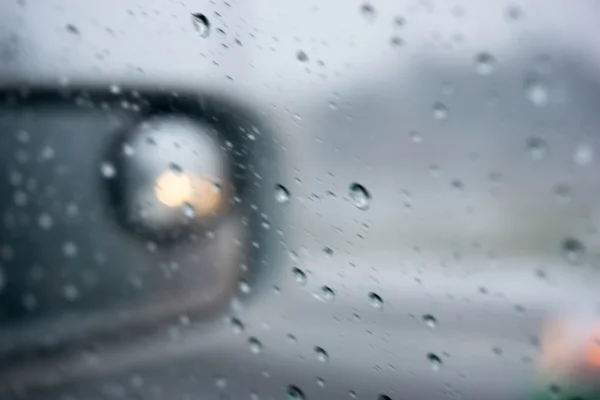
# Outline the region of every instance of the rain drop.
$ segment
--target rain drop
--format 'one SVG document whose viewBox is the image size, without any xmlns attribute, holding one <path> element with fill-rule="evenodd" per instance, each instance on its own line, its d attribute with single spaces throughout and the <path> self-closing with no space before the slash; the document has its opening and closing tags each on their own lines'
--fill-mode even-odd
<svg viewBox="0 0 600 400">
<path fill-rule="evenodd" d="M 323 253 L 324 251 L 325 256 L 329 258 L 333 256 L 334 252 L 335 251 L 331 248 L 327 246 L 323 248 Z"/>
<path fill-rule="evenodd" d="M 574 162 L 579 166 L 586 166 L 592 163 L 594 156 L 594 149 L 588 144 L 579 144 L 576 149 L 573 158 Z"/>
<path fill-rule="evenodd" d="M 363 18 L 364 18 L 369 22 L 373 22 L 376 16 L 376 11 L 374 7 L 371 4 L 367 3 L 363 3 L 360 8 L 360 12 Z"/>
<path fill-rule="evenodd" d="M 327 302 L 333 302 L 335 298 L 335 294 L 334 290 L 327 286 L 323 286 L 321 289 L 323 299 Z"/>
<path fill-rule="evenodd" d="M 222 389 L 226 388 L 227 384 L 227 379 L 224 377 L 220 376 L 215 379 L 215 384 L 218 388 Z"/>
<path fill-rule="evenodd" d="M 325 388 L 325 380 L 323 378 L 319 377 L 317 377 L 316 381 L 318 386 L 323 388 L 324 386 Z"/>
<path fill-rule="evenodd" d="M 303 63 L 308 62 L 309 60 L 308 56 L 305 51 L 299 50 L 298 50 L 296 54 L 296 56 L 297 60 Z"/>
<path fill-rule="evenodd" d="M 287 389 L 287 399 L 290 400 L 304 400 L 305 398 L 303 391 L 298 387 L 294 385 L 289 385 Z"/>
<path fill-rule="evenodd" d="M 548 147 L 546 142 L 542 139 L 538 137 L 531 137 L 527 142 L 527 148 L 529 152 L 531 157 L 534 161 L 538 161 L 543 160 L 546 156 L 548 151 Z"/>
<path fill-rule="evenodd" d="M 231 318 L 230 321 L 232 329 L 235 334 L 238 334 L 243 332 L 245 328 L 243 322 L 237 318 Z"/>
<path fill-rule="evenodd" d="M 579 265 L 583 263 L 585 258 L 586 252 L 585 246 L 581 242 L 576 239 L 572 238 L 568 238 L 563 241 L 562 246 L 562 252 L 563 256 L 567 261 L 573 265 Z"/>
<path fill-rule="evenodd" d="M 427 358 L 429 362 L 431 367 L 434 371 L 438 371 L 441 367 L 442 366 L 442 362 L 440 358 L 436 355 L 433 353 L 427 353 Z"/>
<path fill-rule="evenodd" d="M 437 325 L 437 323 L 436 318 L 429 314 L 427 314 L 423 316 L 423 320 L 428 327 L 432 329 L 436 327 Z"/>
<path fill-rule="evenodd" d="M 263 347 L 261 342 L 256 338 L 254 337 L 250 337 L 248 340 L 249 348 L 250 346 L 250 351 L 255 354 L 257 354 L 261 352 Z"/>
<path fill-rule="evenodd" d="M 388 395 L 380 394 L 377 399 L 378 400 L 393 400 Z"/>
<path fill-rule="evenodd" d="M 39 215 L 38 220 L 38 225 L 44 230 L 50 230 L 53 224 L 53 220 L 51 216 L 45 213 L 43 213 Z"/>
<path fill-rule="evenodd" d="M 352 183 L 349 188 L 349 194 L 351 199 L 356 207 L 362 210 L 366 210 L 370 207 L 371 197 L 369 193 L 365 187 L 358 183 Z"/>
<path fill-rule="evenodd" d="M 283 204 L 288 203 L 290 200 L 290 193 L 287 188 L 282 185 L 278 184 L 275 187 L 275 199 L 278 203 Z"/>
<path fill-rule="evenodd" d="M 323 348 L 316 346 L 314 349 L 318 361 L 319 361 L 324 363 L 328 361 L 329 357 L 327 353 Z"/>
<path fill-rule="evenodd" d="M 208 19 L 204 14 L 200 13 L 192 13 L 192 21 L 194 28 L 200 37 L 207 38 L 210 34 L 210 23 Z"/>
<path fill-rule="evenodd" d="M 433 118 L 439 121 L 446 120 L 448 117 L 448 108 L 444 104 L 440 102 L 436 102 L 433 106 Z"/>
<path fill-rule="evenodd" d="M 103 162 L 100 168 L 102 176 L 107 179 L 111 179 L 115 177 L 116 173 L 116 169 L 112 163 L 107 162 Z"/>
<path fill-rule="evenodd" d="M 251 289 L 251 287 L 249 283 L 246 280 L 242 279 L 238 281 L 238 286 L 241 293 L 246 294 L 250 293 Z"/>
<path fill-rule="evenodd" d="M 549 97 L 547 85 L 544 81 L 538 78 L 528 78 L 525 82 L 525 89 L 527 98 L 534 106 L 538 107 L 542 107 L 546 106 L 549 100 Z"/>
<path fill-rule="evenodd" d="M 378 309 L 382 309 L 383 307 L 383 299 L 377 294 L 371 291 L 368 295 L 370 305 L 375 308 Z"/>
<path fill-rule="evenodd" d="M 185 202 L 182 206 L 182 210 L 183 214 L 186 218 L 191 220 L 195 218 L 197 214 L 195 208 L 189 203 Z"/>
<path fill-rule="evenodd" d="M 306 274 L 300 269 L 296 267 L 292 269 L 292 271 L 294 278 L 296 282 L 302 285 L 305 285 L 306 283 Z"/>
<path fill-rule="evenodd" d="M 554 186 L 553 191 L 554 194 L 559 202 L 565 204 L 570 202 L 571 200 L 571 188 L 567 184 L 561 183 L 559 183 Z"/>
<path fill-rule="evenodd" d="M 481 75 L 490 75 L 494 70 L 495 65 L 496 61 L 494 57 L 490 54 L 486 52 L 482 52 L 477 55 L 475 59 L 476 68 L 476 72 Z"/>
<path fill-rule="evenodd" d="M 73 258 L 77 256 L 78 252 L 78 249 L 74 242 L 67 242 L 63 244 L 62 249 L 64 255 L 69 258 Z"/>
</svg>

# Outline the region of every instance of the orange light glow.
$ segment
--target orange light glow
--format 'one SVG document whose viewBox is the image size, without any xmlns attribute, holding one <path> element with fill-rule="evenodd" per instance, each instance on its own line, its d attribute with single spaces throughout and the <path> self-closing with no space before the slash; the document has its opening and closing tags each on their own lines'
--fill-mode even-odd
<svg viewBox="0 0 600 400">
<path fill-rule="evenodd" d="M 201 216 L 216 212 L 221 206 L 223 202 L 223 195 L 217 186 L 215 181 L 201 177 L 195 177 L 184 174 L 177 174 L 169 170 L 161 174 L 155 182 L 154 192 L 157 199 L 163 204 L 169 207 L 180 207 L 187 203 L 193 207 L 197 215 Z"/>
</svg>

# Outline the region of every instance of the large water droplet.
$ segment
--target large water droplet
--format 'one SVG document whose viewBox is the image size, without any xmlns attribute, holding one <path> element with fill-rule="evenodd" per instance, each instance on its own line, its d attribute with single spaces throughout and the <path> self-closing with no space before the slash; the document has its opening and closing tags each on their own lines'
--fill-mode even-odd
<svg viewBox="0 0 600 400">
<path fill-rule="evenodd" d="M 324 363 L 328 361 L 329 357 L 327 353 L 323 348 L 316 346 L 314 349 L 316 356 L 319 361 Z"/>
<path fill-rule="evenodd" d="M 423 316 L 423 320 L 428 327 L 432 329 L 436 327 L 437 325 L 437 323 L 436 318 L 429 314 L 427 314 Z"/>
<path fill-rule="evenodd" d="M 542 80 L 535 77 L 531 77 L 525 80 L 525 85 L 526 97 L 534 106 L 538 107 L 542 107 L 546 106 L 549 100 L 549 96 L 547 84 Z"/>
<path fill-rule="evenodd" d="M 298 50 L 296 54 L 296 58 L 299 59 L 297 60 L 303 63 L 308 62 L 309 59 L 307 53 L 302 50 Z"/>
<path fill-rule="evenodd" d="M 62 249 L 64 255 L 69 258 L 73 258 L 77 256 L 78 252 L 78 249 L 75 243 L 68 241 L 63 244 Z"/>
<path fill-rule="evenodd" d="M 531 137 L 527 142 L 527 148 L 530 154 L 532 159 L 536 161 L 540 161 L 546 157 L 548 151 L 548 147 L 546 142 L 542 139 L 538 137 Z"/>
<path fill-rule="evenodd" d="M 393 400 L 388 395 L 380 394 L 377 399 L 378 400 Z"/>
<path fill-rule="evenodd" d="M 292 271 L 293 275 L 296 282 L 302 285 L 305 285 L 306 283 L 306 274 L 300 269 L 296 267 L 292 269 Z"/>
<path fill-rule="evenodd" d="M 251 287 L 249 283 L 244 279 L 240 279 L 238 283 L 238 286 L 241 293 L 246 294 L 250 293 L 251 289 Z"/>
<path fill-rule="evenodd" d="M 562 252 L 563 256 L 567 261 L 573 265 L 579 265 L 583 263 L 585 259 L 586 253 L 585 246 L 581 242 L 576 239 L 572 238 L 568 238 L 563 241 L 562 246 Z"/>
<path fill-rule="evenodd" d="M 231 324 L 232 329 L 235 334 L 238 334 L 243 332 L 245 328 L 243 322 L 237 318 L 231 318 L 230 322 Z"/>
<path fill-rule="evenodd" d="M 278 203 L 283 204 L 288 203 L 290 200 L 290 193 L 287 188 L 280 184 L 275 185 L 275 199 Z"/>
<path fill-rule="evenodd" d="M 372 22 L 375 20 L 376 16 L 376 11 L 372 4 L 367 3 L 363 3 L 360 8 L 360 12 L 363 18 L 365 18 L 368 22 Z"/>
<path fill-rule="evenodd" d="M 304 400 L 305 398 L 303 391 L 298 387 L 294 385 L 289 385 L 287 389 L 287 398 L 290 400 Z"/>
<path fill-rule="evenodd" d="M 248 340 L 248 342 L 250 349 L 252 353 L 257 354 L 261 352 L 263 347 L 262 343 L 256 338 L 254 337 L 250 337 Z"/>
<path fill-rule="evenodd" d="M 197 214 L 195 208 L 190 203 L 186 202 L 182 205 L 182 210 L 183 214 L 186 218 L 191 220 L 195 218 Z"/>
<path fill-rule="evenodd" d="M 108 162 L 102 162 L 100 168 L 102 176 L 107 179 L 111 179 L 115 177 L 116 175 L 116 169 L 112 163 Z"/>
<path fill-rule="evenodd" d="M 349 194 L 351 199 L 356 207 L 362 210 L 366 210 L 370 207 L 371 197 L 369 193 L 365 187 L 358 183 L 352 183 L 349 188 Z"/>
<path fill-rule="evenodd" d="M 194 28 L 201 38 L 207 38 L 210 34 L 210 27 L 211 25 L 208 19 L 204 14 L 200 13 L 193 13 L 192 16 L 192 21 Z"/>
<path fill-rule="evenodd" d="M 378 309 L 382 309 L 383 307 L 383 300 L 377 293 L 371 292 L 368 295 L 370 305 L 375 308 Z"/>
<path fill-rule="evenodd" d="M 329 287 L 328 286 L 324 286 L 321 288 L 322 298 L 327 302 L 333 302 L 335 298 L 335 291 Z"/>
<path fill-rule="evenodd" d="M 429 362 L 431 367 L 434 371 L 438 371 L 441 367 L 442 366 L 442 362 L 441 360 L 436 354 L 432 353 L 427 353 L 427 358 Z"/>
<path fill-rule="evenodd" d="M 440 102 L 436 102 L 433 106 L 433 118 L 439 121 L 446 120 L 448 117 L 448 109 L 446 105 Z"/>
<path fill-rule="evenodd" d="M 476 67 L 476 72 L 481 75 L 490 75 L 494 70 L 496 61 L 494 57 L 490 54 L 486 52 L 482 52 L 477 55 L 475 59 Z"/>
<path fill-rule="evenodd" d="M 594 156 L 594 150 L 591 145 L 587 144 L 581 144 L 576 147 L 573 159 L 576 164 L 580 166 L 586 166 L 592 163 Z"/>
<path fill-rule="evenodd" d="M 45 230 L 50 230 L 53 224 L 53 220 L 51 216 L 46 213 L 43 213 L 39 215 L 38 220 L 39 227 Z"/>
</svg>

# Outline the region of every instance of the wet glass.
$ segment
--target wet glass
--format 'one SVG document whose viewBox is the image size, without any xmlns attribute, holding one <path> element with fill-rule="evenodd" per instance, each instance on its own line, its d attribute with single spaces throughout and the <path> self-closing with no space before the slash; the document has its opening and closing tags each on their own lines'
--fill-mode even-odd
<svg viewBox="0 0 600 400">
<path fill-rule="evenodd" d="M 600 46 L 597 36 L 600 5 L 593 1 L 356 1 L 146 1 L 4 0 L 0 8 L 0 399 L 406 399 L 595 399 L 600 397 L 600 254 L 597 162 Z"/>
</svg>

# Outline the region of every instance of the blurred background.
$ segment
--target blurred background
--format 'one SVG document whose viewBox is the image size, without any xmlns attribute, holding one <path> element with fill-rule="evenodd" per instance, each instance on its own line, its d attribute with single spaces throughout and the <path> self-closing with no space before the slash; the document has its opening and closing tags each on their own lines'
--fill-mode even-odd
<svg viewBox="0 0 600 400">
<path fill-rule="evenodd" d="M 599 1 L 340 1 L 149 1 L 1 0 L 0 13 L 0 398 L 14 399 L 431 399 L 600 399 L 600 355 L 599 184 L 596 173 L 600 126 L 600 43 L 596 39 Z"/>
</svg>

